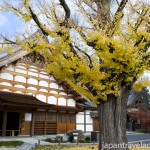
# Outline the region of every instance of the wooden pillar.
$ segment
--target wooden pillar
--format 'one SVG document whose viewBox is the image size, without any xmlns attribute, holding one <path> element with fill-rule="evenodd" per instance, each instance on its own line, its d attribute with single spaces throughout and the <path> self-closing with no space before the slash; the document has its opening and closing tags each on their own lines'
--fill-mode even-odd
<svg viewBox="0 0 150 150">
<path fill-rule="evenodd" d="M 47 134 L 46 130 L 47 132 L 47 110 L 45 113 L 45 118 L 44 131 L 45 136 Z"/>
<path fill-rule="evenodd" d="M 68 117 L 69 113 L 70 112 L 66 112 L 66 133 L 68 130 L 68 123 L 69 115 Z"/>
<path fill-rule="evenodd" d="M 6 136 L 6 132 L 7 118 L 7 111 L 4 111 L 3 114 L 3 118 L 2 131 L 2 136 Z"/>
<path fill-rule="evenodd" d="M 31 136 L 35 135 L 34 134 L 34 126 L 35 116 L 35 112 L 32 112 L 32 116 L 31 127 Z"/>
</svg>

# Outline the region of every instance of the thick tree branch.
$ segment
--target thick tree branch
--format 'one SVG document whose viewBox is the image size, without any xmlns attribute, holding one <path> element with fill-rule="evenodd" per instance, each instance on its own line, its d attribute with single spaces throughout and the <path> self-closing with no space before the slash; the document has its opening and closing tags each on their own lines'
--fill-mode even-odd
<svg viewBox="0 0 150 150">
<path fill-rule="evenodd" d="M 66 22 L 69 18 L 70 20 L 70 13 L 71 15 L 70 9 L 67 4 L 65 0 L 58 0 L 60 1 L 60 5 L 64 8 L 65 14 L 65 20 Z"/>
<path fill-rule="evenodd" d="M 129 0 L 122 0 L 115 14 L 112 22 L 111 25 L 112 32 L 111 35 L 113 35 L 115 31 L 115 27 L 116 27 L 118 21 L 120 21 L 123 16 L 123 10 L 125 7 L 128 1 Z"/>
<path fill-rule="evenodd" d="M 44 35 L 48 36 L 49 34 L 49 30 L 47 30 L 45 26 L 40 22 L 37 16 L 33 11 L 30 6 L 29 8 L 30 13 L 32 17 L 32 18 L 40 29 Z"/>
<path fill-rule="evenodd" d="M 91 58 L 87 53 L 79 48 L 80 47 L 75 46 L 76 49 L 82 53 L 88 58 L 89 62 L 89 68 L 93 68 L 93 66 Z"/>
<path fill-rule="evenodd" d="M 150 8 L 145 9 L 144 7 L 142 11 L 140 15 L 139 13 L 139 17 L 136 23 L 134 29 L 136 33 L 137 31 L 137 30 L 141 24 L 144 19 L 144 17 L 147 13 L 149 9 Z"/>
</svg>

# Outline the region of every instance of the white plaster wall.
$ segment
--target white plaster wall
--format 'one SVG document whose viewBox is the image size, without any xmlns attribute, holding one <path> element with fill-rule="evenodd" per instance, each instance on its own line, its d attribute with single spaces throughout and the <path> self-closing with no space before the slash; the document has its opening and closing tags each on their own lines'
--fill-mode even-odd
<svg viewBox="0 0 150 150">
<path fill-rule="evenodd" d="M 86 123 L 93 123 L 93 120 L 91 116 L 90 115 L 86 115 Z"/>
<path fill-rule="evenodd" d="M 49 76 L 41 74 L 39 74 L 39 76 L 40 78 L 49 79 Z"/>
<path fill-rule="evenodd" d="M 57 98 L 53 96 L 49 96 L 48 98 L 48 102 L 49 104 L 53 104 L 56 105 L 57 103 Z"/>
<path fill-rule="evenodd" d="M 30 78 L 27 80 L 27 83 L 35 85 L 38 85 L 38 81 L 36 79 Z"/>
<path fill-rule="evenodd" d="M 90 114 L 91 110 L 86 110 L 85 112 L 86 114 Z"/>
<path fill-rule="evenodd" d="M 72 99 L 68 99 L 68 106 L 72 106 L 75 107 L 75 101 Z"/>
<path fill-rule="evenodd" d="M 34 87 L 29 87 L 26 89 L 33 90 L 38 90 Z"/>
<path fill-rule="evenodd" d="M 25 121 L 31 121 L 32 119 L 32 114 L 30 113 L 25 113 Z"/>
<path fill-rule="evenodd" d="M 52 75 L 50 76 L 50 80 L 56 81 Z"/>
<path fill-rule="evenodd" d="M 40 81 L 39 84 L 41 86 L 48 87 L 48 82 L 44 81 Z"/>
<path fill-rule="evenodd" d="M 15 91 L 15 93 L 18 93 L 23 94 L 23 92 L 19 91 Z"/>
<path fill-rule="evenodd" d="M 38 73 L 36 73 L 28 71 L 28 75 L 34 76 L 38 77 Z"/>
<path fill-rule="evenodd" d="M 30 69 L 34 68 L 37 69 L 37 67 L 33 65 L 29 66 L 33 68 Z"/>
<path fill-rule="evenodd" d="M 6 68 L 6 70 L 13 71 L 14 71 L 14 67 L 10 66 Z"/>
<path fill-rule="evenodd" d="M 76 123 L 84 123 L 84 115 L 78 115 L 77 113 L 76 118 Z"/>
<path fill-rule="evenodd" d="M 93 125 L 86 125 L 86 132 L 90 132 L 93 131 Z"/>
<path fill-rule="evenodd" d="M 60 98 L 62 97 L 58 98 L 58 105 L 66 106 L 66 99 L 64 98 Z"/>
<path fill-rule="evenodd" d="M 26 70 L 22 70 L 17 68 L 16 67 L 15 72 L 24 73 L 22 74 L 27 74 L 27 71 Z"/>
<path fill-rule="evenodd" d="M 64 90 L 64 89 L 61 85 L 59 88 L 60 90 Z"/>
<path fill-rule="evenodd" d="M 29 68 L 29 71 L 38 72 L 38 70 L 37 69 Z"/>
<path fill-rule="evenodd" d="M 21 88 L 26 88 L 22 85 L 14 85 L 14 87 Z"/>
<path fill-rule="evenodd" d="M 44 70 L 39 73 L 47 75 L 47 72 L 43 71 L 45 70 L 43 69 Z"/>
<path fill-rule="evenodd" d="M 26 78 L 22 76 L 15 76 L 15 81 L 26 83 Z"/>
<path fill-rule="evenodd" d="M 12 86 L 12 84 L 5 82 L 1 82 L 0 85 L 11 86 Z"/>
<path fill-rule="evenodd" d="M 50 93 L 57 94 L 59 93 L 56 91 L 50 91 Z"/>
<path fill-rule="evenodd" d="M 0 73 L 0 78 L 9 80 L 13 80 L 13 75 L 12 75 L 8 73 Z"/>
<path fill-rule="evenodd" d="M 10 92 L 10 90 L 8 89 L 3 89 L 0 91 L 5 91 Z"/>
<path fill-rule="evenodd" d="M 25 93 L 28 95 L 34 95 L 31 93 Z"/>
<path fill-rule="evenodd" d="M 25 66 L 17 65 L 17 67 L 24 69 L 26 69 L 26 67 Z"/>
<path fill-rule="evenodd" d="M 84 112 L 80 112 L 76 115 L 84 115 Z"/>
<path fill-rule="evenodd" d="M 58 94 L 63 95 L 68 95 L 64 92 L 61 92 Z"/>
<path fill-rule="evenodd" d="M 39 95 L 35 95 L 37 96 L 35 97 L 41 101 L 46 103 L 46 96 L 45 96 L 41 94 L 37 94 Z"/>
<path fill-rule="evenodd" d="M 84 130 L 84 125 L 76 125 L 76 129 L 79 130 L 85 131 Z"/>
<path fill-rule="evenodd" d="M 58 89 L 58 85 L 55 83 L 50 83 L 50 88 Z"/>
<path fill-rule="evenodd" d="M 49 92 L 45 89 L 39 89 L 39 91 L 45 92 Z"/>
</svg>

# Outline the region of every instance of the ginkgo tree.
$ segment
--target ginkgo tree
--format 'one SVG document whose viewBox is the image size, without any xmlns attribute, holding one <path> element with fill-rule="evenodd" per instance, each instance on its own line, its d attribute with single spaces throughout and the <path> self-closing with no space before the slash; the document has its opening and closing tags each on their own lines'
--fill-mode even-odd
<svg viewBox="0 0 150 150">
<path fill-rule="evenodd" d="M 150 70 L 150 54 L 148 49 L 150 44 L 150 37 L 149 33 L 150 29 L 150 19 L 148 14 L 150 13 L 149 4 L 143 1 L 132 4 L 127 0 L 123 0 L 120 2 L 116 1 L 118 5 L 116 12 L 112 14 L 112 4 L 111 0 L 55 0 L 51 1 L 45 0 L 41 1 L 29 0 L 21 0 L 14 4 L 10 1 L 4 0 L 1 6 L 1 10 L 7 12 L 11 11 L 18 17 L 31 27 L 39 29 L 40 32 L 35 33 L 34 38 L 25 38 L 23 41 L 21 35 L 16 34 L 13 40 L 2 35 L 3 42 L 2 43 L 6 50 L 11 50 L 12 44 L 20 46 L 24 50 L 38 54 L 44 58 L 44 67 L 48 73 L 52 73 L 58 79 L 63 79 L 80 94 L 97 104 L 99 125 L 100 127 L 99 149 L 108 149 L 107 144 L 114 144 L 114 149 L 128 149 L 127 146 L 116 147 L 117 144 L 123 145 L 127 143 L 126 132 L 126 104 L 129 93 L 132 87 L 139 91 L 142 87 L 150 85 L 148 81 L 135 82 L 144 72 L 144 70 Z"/>
</svg>

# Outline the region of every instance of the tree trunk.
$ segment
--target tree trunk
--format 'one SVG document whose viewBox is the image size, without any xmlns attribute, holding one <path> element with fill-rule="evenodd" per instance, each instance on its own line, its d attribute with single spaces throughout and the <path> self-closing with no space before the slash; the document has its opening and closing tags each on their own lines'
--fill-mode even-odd
<svg viewBox="0 0 150 150">
<path fill-rule="evenodd" d="M 126 129 L 126 122 L 127 100 L 129 95 L 129 91 L 130 91 L 127 87 L 120 90 L 120 96 L 116 97 L 113 95 L 108 96 L 108 100 L 107 101 L 102 103 L 99 105 L 98 106 L 98 115 L 100 130 L 100 137 L 99 146 L 99 150 L 110 150 L 108 149 L 115 150 L 128 150 L 127 144 Z"/>
</svg>

